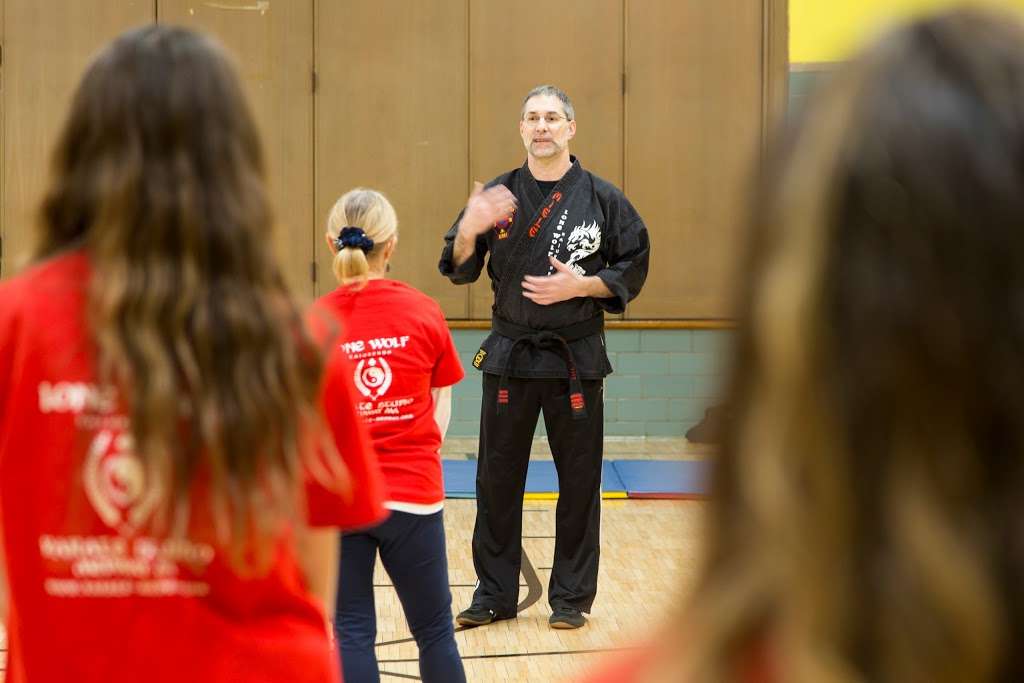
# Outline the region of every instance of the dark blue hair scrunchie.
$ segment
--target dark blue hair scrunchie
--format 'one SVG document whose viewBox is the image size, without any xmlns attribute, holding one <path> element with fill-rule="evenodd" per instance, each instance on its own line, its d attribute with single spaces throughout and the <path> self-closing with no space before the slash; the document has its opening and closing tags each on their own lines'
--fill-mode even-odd
<svg viewBox="0 0 1024 683">
<path fill-rule="evenodd" d="M 338 237 L 334 242 L 339 251 L 344 248 L 349 247 L 359 249 L 366 253 L 372 250 L 374 246 L 373 240 L 367 237 L 363 229 L 358 227 L 347 226 L 342 228 Z"/>
</svg>

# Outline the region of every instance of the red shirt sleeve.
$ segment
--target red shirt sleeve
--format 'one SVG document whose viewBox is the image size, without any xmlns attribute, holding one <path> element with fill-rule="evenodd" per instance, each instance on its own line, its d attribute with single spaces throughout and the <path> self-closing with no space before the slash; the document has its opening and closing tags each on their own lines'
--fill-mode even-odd
<svg viewBox="0 0 1024 683">
<path fill-rule="evenodd" d="M 438 355 L 433 368 L 431 380 L 431 387 L 444 387 L 456 384 L 464 378 L 465 374 L 450 332 L 447 327 L 443 314 L 437 309 Z"/>
<path fill-rule="evenodd" d="M 306 495 L 308 510 L 308 521 L 311 526 L 336 526 L 344 529 L 361 528 L 375 525 L 387 518 L 388 512 L 384 507 L 386 496 L 384 483 L 375 452 L 365 427 L 356 413 L 355 399 L 350 385 L 352 369 L 340 348 L 334 346 L 328 354 L 321 397 L 322 411 L 337 450 L 347 469 L 348 485 L 321 481 L 324 468 L 317 468 L 321 476 L 307 475 Z"/>
</svg>

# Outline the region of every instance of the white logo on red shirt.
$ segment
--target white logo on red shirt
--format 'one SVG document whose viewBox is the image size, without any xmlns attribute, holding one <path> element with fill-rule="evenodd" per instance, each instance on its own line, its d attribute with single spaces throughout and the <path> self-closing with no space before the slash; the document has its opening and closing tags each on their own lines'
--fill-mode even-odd
<svg viewBox="0 0 1024 683">
<path fill-rule="evenodd" d="M 390 367 L 385 358 L 380 357 L 360 360 L 355 368 L 354 379 L 356 387 L 365 397 L 375 400 L 386 393 L 392 382 L 393 377 Z"/>
<path fill-rule="evenodd" d="M 340 345 L 350 360 L 356 363 L 353 378 L 356 389 L 367 400 L 358 402 L 357 412 L 367 423 L 389 422 L 413 419 L 414 413 L 404 410 L 414 403 L 414 397 L 403 394 L 406 390 L 400 378 L 396 389 L 401 395 L 382 401 L 382 397 L 392 388 L 395 374 L 387 358 L 410 348 L 414 341 L 408 334 L 398 336 L 385 336 L 362 340 L 358 339 L 344 342 Z"/>
<path fill-rule="evenodd" d="M 88 499 L 99 516 L 107 525 L 124 533 L 130 533 L 145 524 L 160 498 L 160 493 L 154 485 L 147 488 L 145 467 L 133 450 L 133 441 L 130 435 L 104 430 L 96 433 L 89 448 L 83 468 L 83 483 Z"/>
<path fill-rule="evenodd" d="M 110 413 L 114 410 L 116 401 L 116 391 L 111 387 L 101 388 L 95 385 L 81 382 L 69 382 L 63 381 L 52 384 L 43 380 L 38 386 L 39 409 L 41 413 L 81 413 L 87 410 L 102 414 Z"/>
<path fill-rule="evenodd" d="M 82 464 L 82 485 L 86 498 L 102 522 L 115 531 L 88 535 L 57 533 L 40 535 L 38 541 L 40 557 L 45 563 L 44 591 L 51 596 L 64 598 L 185 597 L 204 596 L 212 591 L 203 575 L 216 554 L 212 545 L 183 538 L 164 538 L 137 534 L 143 531 L 163 495 L 163 488 L 156 482 L 148 480 L 145 464 L 136 454 L 127 416 L 119 412 L 116 389 L 82 382 L 44 381 L 38 384 L 38 406 L 41 414 L 72 414 L 76 428 L 89 435 L 89 445 Z"/>
</svg>

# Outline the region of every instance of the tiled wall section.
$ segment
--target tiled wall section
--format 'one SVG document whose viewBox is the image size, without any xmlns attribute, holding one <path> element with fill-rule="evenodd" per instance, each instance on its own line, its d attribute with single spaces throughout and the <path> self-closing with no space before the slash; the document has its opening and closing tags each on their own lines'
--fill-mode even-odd
<svg viewBox="0 0 1024 683">
<path fill-rule="evenodd" d="M 605 382 L 605 434 L 611 436 L 680 436 L 703 417 L 704 410 L 720 401 L 723 375 L 723 358 L 731 337 L 729 331 L 651 330 L 607 330 L 606 335 L 610 359 L 615 371 Z M 481 389 L 480 373 L 471 367 L 472 360 L 487 332 L 482 330 L 453 330 L 453 336 L 468 376 L 454 389 L 452 420 L 448 434 L 454 437 L 478 436 Z M 544 434 L 543 419 L 538 423 L 538 434 Z"/>
<path fill-rule="evenodd" d="M 823 84 L 833 71 L 836 65 L 832 64 L 823 64 L 821 65 L 796 65 L 790 70 L 788 85 L 788 113 L 791 117 L 800 112 L 805 106 L 815 89 Z"/>
</svg>

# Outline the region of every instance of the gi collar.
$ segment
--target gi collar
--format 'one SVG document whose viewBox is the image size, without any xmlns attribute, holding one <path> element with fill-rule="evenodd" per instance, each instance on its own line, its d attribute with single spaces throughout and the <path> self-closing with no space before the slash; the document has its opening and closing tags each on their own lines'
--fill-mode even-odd
<svg viewBox="0 0 1024 683">
<path fill-rule="evenodd" d="M 534 208 L 539 206 L 545 201 L 545 195 L 542 194 L 535 179 L 529 169 L 528 164 L 526 160 L 520 170 L 522 174 L 522 189 L 530 203 Z M 561 190 L 565 185 L 570 184 L 579 176 L 584 172 L 578 159 L 574 155 L 570 155 L 571 166 L 557 183 L 553 191 Z"/>
</svg>

